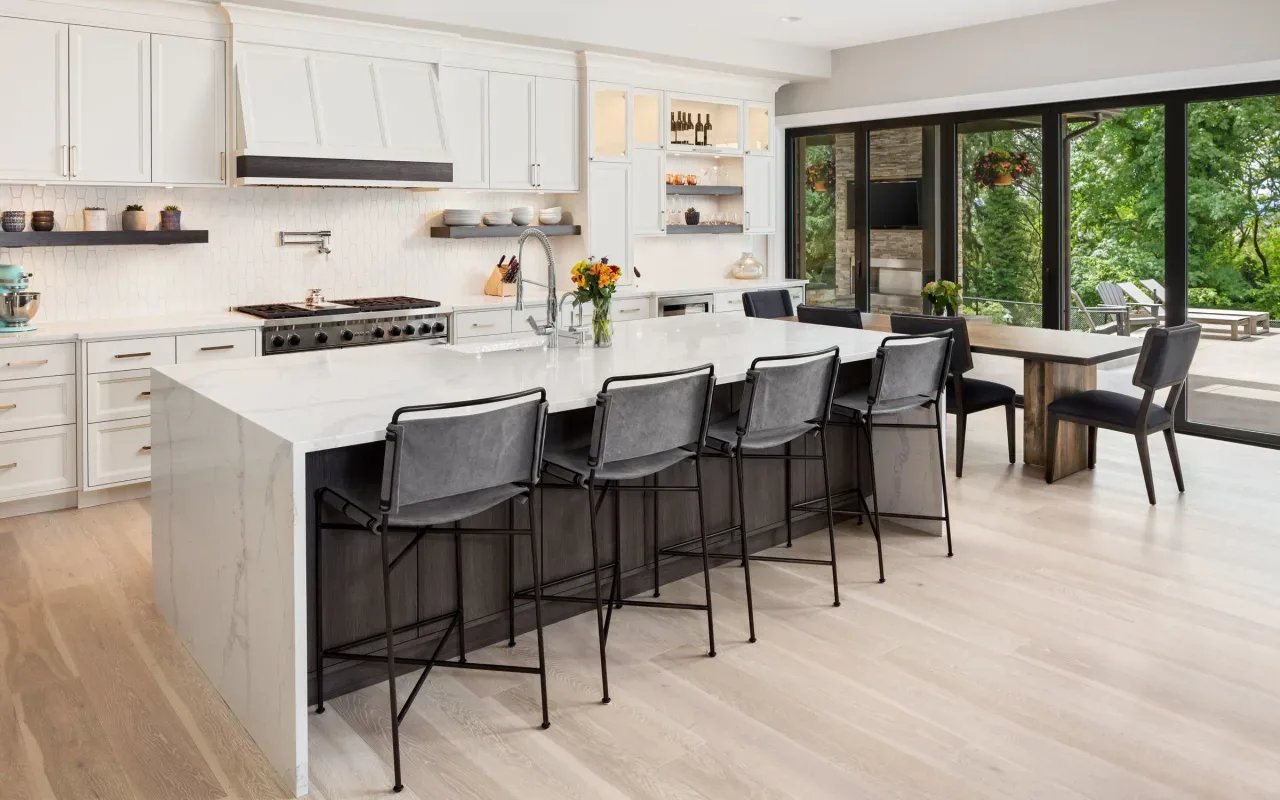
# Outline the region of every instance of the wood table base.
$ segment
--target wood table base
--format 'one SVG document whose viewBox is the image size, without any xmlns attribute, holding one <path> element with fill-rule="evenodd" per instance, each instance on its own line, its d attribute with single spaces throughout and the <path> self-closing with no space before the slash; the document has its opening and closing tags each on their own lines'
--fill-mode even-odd
<svg viewBox="0 0 1280 800">
<path fill-rule="evenodd" d="M 1026 359 L 1024 365 L 1024 462 L 1029 465 L 1043 467 L 1047 464 L 1047 406 L 1054 400 L 1066 395 L 1097 388 L 1097 366 L 1074 365 Z M 1058 436 L 1054 466 L 1054 478 L 1061 478 L 1087 468 L 1087 427 L 1063 422 Z"/>
</svg>

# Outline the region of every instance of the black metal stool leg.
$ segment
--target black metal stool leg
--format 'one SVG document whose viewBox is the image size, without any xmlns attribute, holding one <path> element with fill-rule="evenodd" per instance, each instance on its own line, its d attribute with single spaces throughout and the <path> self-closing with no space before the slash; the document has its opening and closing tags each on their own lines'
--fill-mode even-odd
<svg viewBox="0 0 1280 800">
<path fill-rule="evenodd" d="M 738 531 L 740 535 L 742 566 L 744 571 L 746 598 L 749 626 L 749 642 L 753 643 L 757 641 L 755 632 L 753 602 L 748 551 L 746 514 L 744 493 L 745 489 L 742 454 L 740 448 L 735 451 L 732 459 L 736 469 L 736 476 L 738 491 L 739 519 L 740 526 Z"/>
<path fill-rule="evenodd" d="M 783 462 L 785 471 L 784 480 L 784 489 L 785 497 L 784 510 L 786 526 L 786 547 L 791 548 L 793 543 L 792 496 L 792 442 L 787 442 L 785 446 L 785 458 Z"/>
<path fill-rule="evenodd" d="M 316 691 L 317 695 L 316 714 L 324 713 L 324 684 L 323 680 L 324 668 L 323 625 L 323 600 L 321 571 L 323 562 L 322 541 L 323 534 L 321 517 L 323 509 L 322 493 L 316 490 L 313 497 L 313 518 L 314 546 L 316 569 L 315 581 L 314 628 L 314 658 L 316 673 Z"/>
<path fill-rule="evenodd" d="M 653 551 L 653 597 L 660 597 L 660 557 L 659 548 L 659 499 L 661 492 L 655 488 L 651 493 L 652 499 L 653 533 L 652 537 Z M 656 474 L 653 481 L 655 487 L 660 484 Z"/>
<path fill-rule="evenodd" d="M 388 537 L 385 532 L 380 536 L 381 546 L 386 648 L 386 660 L 388 679 L 393 759 L 394 780 L 393 791 L 398 792 L 403 791 L 399 730 L 399 711 L 397 699 L 396 676 L 394 645 L 394 630 Z"/>
<path fill-rule="evenodd" d="M 867 507 L 874 536 L 876 542 L 879 573 L 879 583 L 885 583 L 885 576 L 881 534 L 881 525 L 875 475 L 875 465 L 873 445 L 872 424 L 869 416 L 865 420 L 865 438 L 867 443 L 870 496 L 874 505 L 867 504 L 865 494 L 862 495 L 864 507 Z"/>
<path fill-rule="evenodd" d="M 594 502 L 594 481 L 589 481 L 587 487 L 587 509 L 589 514 L 595 606 L 596 610 L 602 684 L 602 703 L 610 703 L 608 686 L 606 651 L 606 635 L 599 563 L 599 545 L 597 535 L 596 512 L 598 508 Z"/>
<path fill-rule="evenodd" d="M 611 594 L 612 601 L 615 608 L 622 609 L 621 594 L 621 509 L 622 492 L 618 490 L 619 482 L 613 481 L 614 493 L 613 535 L 614 543 L 614 565 Z"/>
<path fill-rule="evenodd" d="M 701 457 L 697 456 L 694 460 L 696 473 L 700 539 L 708 627 L 709 657 L 715 657 L 716 653 L 714 634 L 714 625 L 712 613 L 712 592 L 710 584 L 710 571 L 706 533 L 706 524 Z"/>
<path fill-rule="evenodd" d="M 860 498 L 863 496 L 864 488 L 862 484 L 861 471 L 862 461 L 858 444 L 858 436 L 860 427 L 856 422 L 850 425 L 852 457 L 854 462 L 854 484 L 857 488 Z M 864 516 L 860 511 L 857 515 L 855 524 L 859 526 L 863 524 Z"/>
<path fill-rule="evenodd" d="M 507 542 L 508 614 L 508 647 L 516 647 L 515 620 L 515 612 L 514 608 L 515 600 L 514 556 L 515 548 L 514 535 L 507 535 Z M 507 527 L 510 531 L 514 527 L 514 516 L 513 501 L 509 501 L 507 509 Z M 530 526 L 532 530 L 532 500 L 530 500 Z"/>
<path fill-rule="evenodd" d="M 943 409 L 935 404 L 935 416 L 937 427 L 938 454 L 940 465 L 940 475 L 944 508 L 943 513 L 945 525 L 947 544 L 947 557 L 953 557 L 951 525 L 949 510 L 949 503 L 947 487 L 947 473 L 944 454 L 943 417 Z"/>
<path fill-rule="evenodd" d="M 820 433 L 824 489 L 829 536 L 834 601 L 833 606 L 840 607 L 840 602 L 836 558 L 836 547 L 834 527 L 834 517 L 829 472 L 826 430 L 823 428 Z M 790 513 L 790 504 L 788 504 L 788 516 Z M 791 465 L 788 460 L 788 470 Z"/>
<path fill-rule="evenodd" d="M 541 533 L 539 526 L 535 524 L 534 501 L 530 496 L 529 503 L 529 534 L 536 634 L 538 652 L 539 674 L 542 710 L 542 728 L 547 730 L 550 726 L 542 612 L 542 576 L 539 556 Z M 512 542 L 515 537 L 509 537 Z"/>
<path fill-rule="evenodd" d="M 460 534 L 454 533 L 455 577 L 455 601 L 458 618 L 457 632 L 459 649 L 458 658 L 459 663 L 466 663 L 466 656 L 467 650 L 466 643 L 463 580 L 462 547 L 462 538 Z"/>
</svg>

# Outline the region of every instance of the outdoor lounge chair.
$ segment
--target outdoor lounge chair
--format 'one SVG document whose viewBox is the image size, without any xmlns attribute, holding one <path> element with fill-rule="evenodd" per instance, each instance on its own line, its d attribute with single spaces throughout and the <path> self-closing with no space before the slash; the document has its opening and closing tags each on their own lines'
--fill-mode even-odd
<svg viewBox="0 0 1280 800">
<path fill-rule="evenodd" d="M 1073 302 L 1083 318 L 1090 332 L 1102 334 L 1115 334 L 1127 336 L 1129 332 L 1129 309 L 1127 305 L 1117 306 L 1105 306 L 1087 307 L 1081 295 L 1073 288 L 1071 294 Z M 1095 318 L 1095 314 L 1101 316 L 1104 321 L 1099 323 Z M 1105 321 L 1107 317 L 1111 317 L 1111 321 Z"/>
<path fill-rule="evenodd" d="M 1263 323 L 1269 332 L 1269 315 L 1264 312 L 1193 308 L 1188 310 L 1187 319 L 1204 325 L 1217 325 L 1229 327 L 1229 335 L 1232 340 L 1240 340 L 1242 328 L 1245 338 L 1256 334 L 1259 323 Z M 1130 300 L 1132 305 L 1148 309 L 1163 323 L 1164 308 L 1162 299 L 1153 299 L 1132 282 L 1118 283 L 1118 287 Z"/>
<path fill-rule="evenodd" d="M 1246 326 L 1246 333 L 1250 335 L 1256 334 L 1259 328 L 1268 333 L 1270 332 L 1270 314 L 1262 311 L 1252 311 L 1220 309 L 1189 308 L 1188 312 L 1189 318 L 1196 316 L 1218 316 L 1222 315 L 1247 316 L 1252 324 Z M 1162 306 L 1165 302 L 1165 289 L 1159 282 L 1153 279 L 1143 279 L 1139 282 L 1149 291 Z"/>
<path fill-rule="evenodd" d="M 1158 314 L 1160 310 L 1159 304 L 1154 302 L 1146 304 L 1132 302 L 1126 297 L 1126 293 L 1118 284 L 1110 282 L 1101 282 L 1095 286 L 1104 307 L 1122 307 L 1130 309 L 1128 318 L 1129 330 L 1134 331 L 1144 327 L 1149 327 L 1158 325 L 1160 321 Z"/>
</svg>

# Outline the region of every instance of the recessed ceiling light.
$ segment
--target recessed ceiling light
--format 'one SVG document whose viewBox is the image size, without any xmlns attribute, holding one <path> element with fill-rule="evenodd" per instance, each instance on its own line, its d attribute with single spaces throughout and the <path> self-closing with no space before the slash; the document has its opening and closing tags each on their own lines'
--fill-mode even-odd
<svg viewBox="0 0 1280 800">
<path fill-rule="evenodd" d="M 798 16 L 784 16 L 780 18 L 780 22 L 787 23 L 796 23 L 800 22 L 802 18 Z"/>
</svg>

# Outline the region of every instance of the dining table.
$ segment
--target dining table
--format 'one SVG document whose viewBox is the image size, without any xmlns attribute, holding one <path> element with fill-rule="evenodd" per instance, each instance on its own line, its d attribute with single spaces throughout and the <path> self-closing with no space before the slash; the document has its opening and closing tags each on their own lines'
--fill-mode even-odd
<svg viewBox="0 0 1280 800">
<path fill-rule="evenodd" d="M 1139 354 L 1142 347 L 1142 338 L 995 324 L 981 320 L 971 320 L 967 327 L 971 352 L 1020 359 L 1023 363 L 1024 420 L 1023 425 L 1023 459 L 1025 464 L 1043 468 L 1048 462 L 1048 405 L 1057 399 L 1078 392 L 1097 389 L 1098 365 Z M 1054 478 L 1061 478 L 1087 468 L 1087 427 L 1064 421 L 1058 435 L 1054 460 Z M 862 313 L 863 328 L 892 333 L 890 313 Z M 792 322 L 797 317 L 785 317 Z"/>
</svg>

